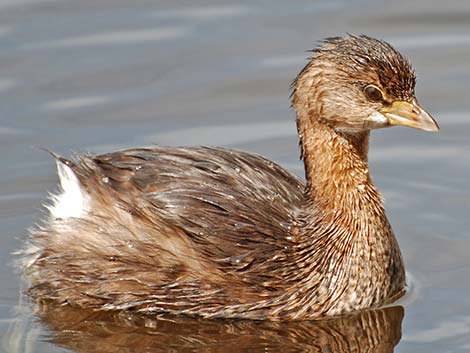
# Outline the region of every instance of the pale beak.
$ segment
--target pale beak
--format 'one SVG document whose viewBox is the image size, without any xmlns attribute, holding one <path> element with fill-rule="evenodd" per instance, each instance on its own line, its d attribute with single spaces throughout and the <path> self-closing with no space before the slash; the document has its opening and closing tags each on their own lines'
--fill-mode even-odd
<svg viewBox="0 0 470 353">
<path fill-rule="evenodd" d="M 386 117 L 389 125 L 393 126 L 397 125 L 410 127 L 427 131 L 439 131 L 439 126 L 432 116 L 427 112 L 417 103 L 416 99 L 409 102 L 407 101 L 395 101 L 390 105 L 383 108 L 379 111 L 382 115 Z"/>
</svg>

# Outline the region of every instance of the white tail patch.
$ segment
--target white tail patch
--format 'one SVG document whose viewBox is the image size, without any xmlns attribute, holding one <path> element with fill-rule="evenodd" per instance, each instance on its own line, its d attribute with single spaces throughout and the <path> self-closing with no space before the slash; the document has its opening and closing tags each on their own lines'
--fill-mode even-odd
<svg viewBox="0 0 470 353">
<path fill-rule="evenodd" d="M 61 219 L 72 218 L 77 218 L 83 216 L 89 209 L 89 197 L 85 191 L 83 190 L 77 177 L 71 168 L 61 161 L 57 160 L 57 168 L 60 181 L 60 192 L 51 196 L 52 204 L 47 207 L 50 212 L 52 217 Z"/>
</svg>

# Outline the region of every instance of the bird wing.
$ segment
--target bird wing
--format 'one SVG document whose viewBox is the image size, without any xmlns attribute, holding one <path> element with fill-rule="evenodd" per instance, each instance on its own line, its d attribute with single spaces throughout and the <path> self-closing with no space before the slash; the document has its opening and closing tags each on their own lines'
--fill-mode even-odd
<svg viewBox="0 0 470 353">
<path fill-rule="evenodd" d="M 287 228 L 293 216 L 293 212 L 303 199 L 304 185 L 300 180 L 275 163 L 257 155 L 226 149 L 203 147 L 193 148 L 169 148 L 135 149 L 96 156 L 91 159 L 112 189 L 132 207 L 148 207 L 149 218 L 157 214 L 167 222 L 182 229 L 195 240 L 216 244 L 220 251 L 219 256 L 231 254 L 230 248 L 236 243 L 240 246 L 252 243 L 264 243 L 271 238 L 277 240 L 288 233 Z"/>
<path fill-rule="evenodd" d="M 272 258 L 281 255 L 289 245 L 289 229 L 304 198 L 304 185 L 302 181 L 275 163 L 257 155 L 233 150 L 207 147 L 134 149 L 95 156 L 82 157 L 73 168 L 79 179 L 91 195 L 98 189 L 105 194 L 102 198 L 118 204 L 143 223 L 154 225 L 150 235 L 152 242 L 176 241 L 169 233 L 178 232 L 182 242 L 190 242 L 190 248 L 196 252 L 197 256 L 216 265 L 222 272 L 236 272 L 250 282 L 250 272 L 256 277 L 251 279 L 260 283 L 260 277 L 271 277 Z M 167 251 L 172 251 L 171 246 L 166 245 Z"/>
</svg>

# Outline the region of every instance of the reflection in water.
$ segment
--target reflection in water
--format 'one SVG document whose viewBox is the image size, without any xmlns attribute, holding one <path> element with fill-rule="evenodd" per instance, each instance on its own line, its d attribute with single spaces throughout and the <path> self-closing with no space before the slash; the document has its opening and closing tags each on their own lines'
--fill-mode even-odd
<svg viewBox="0 0 470 353">
<path fill-rule="evenodd" d="M 366 311 L 343 317 L 321 321 L 283 323 L 223 320 L 210 320 L 176 317 L 170 317 L 155 319 L 140 316 L 136 317 L 125 313 L 96 312 L 72 308 L 67 306 L 48 306 L 42 307 L 38 315 L 51 331 L 51 340 L 56 344 L 80 352 L 168 352 L 179 351 L 230 352 L 264 351 L 275 352 L 306 351 L 311 352 L 374 352 L 378 353 L 393 352 L 394 348 L 401 338 L 401 324 L 404 314 L 403 308 L 399 306 Z"/>
</svg>

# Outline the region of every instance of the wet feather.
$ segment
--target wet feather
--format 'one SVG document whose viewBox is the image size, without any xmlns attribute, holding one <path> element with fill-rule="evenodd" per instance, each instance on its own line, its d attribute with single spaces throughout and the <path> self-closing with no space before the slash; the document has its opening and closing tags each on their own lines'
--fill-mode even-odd
<svg viewBox="0 0 470 353">
<path fill-rule="evenodd" d="M 380 85 L 395 99 L 413 98 L 415 76 L 408 61 L 387 43 L 364 36 L 351 36 L 326 39 L 293 83 L 292 104 L 296 112 L 301 149 L 306 171 L 305 182 L 275 163 L 258 155 L 228 149 L 205 147 L 160 147 L 133 149 L 95 156 L 87 155 L 71 160 L 56 156 L 58 164 L 72 170 L 87 201 L 80 214 L 60 218 L 52 216 L 32 232 L 26 271 L 31 283 L 29 292 L 33 298 L 101 310 L 127 310 L 148 314 L 165 313 L 197 315 L 209 318 L 237 318 L 283 320 L 316 319 L 389 303 L 403 293 L 405 284 L 403 264 L 399 248 L 385 214 L 381 197 L 370 179 L 367 158 L 369 131 L 363 120 L 378 107 L 363 96 L 361 85 L 372 83 Z"/>
</svg>

